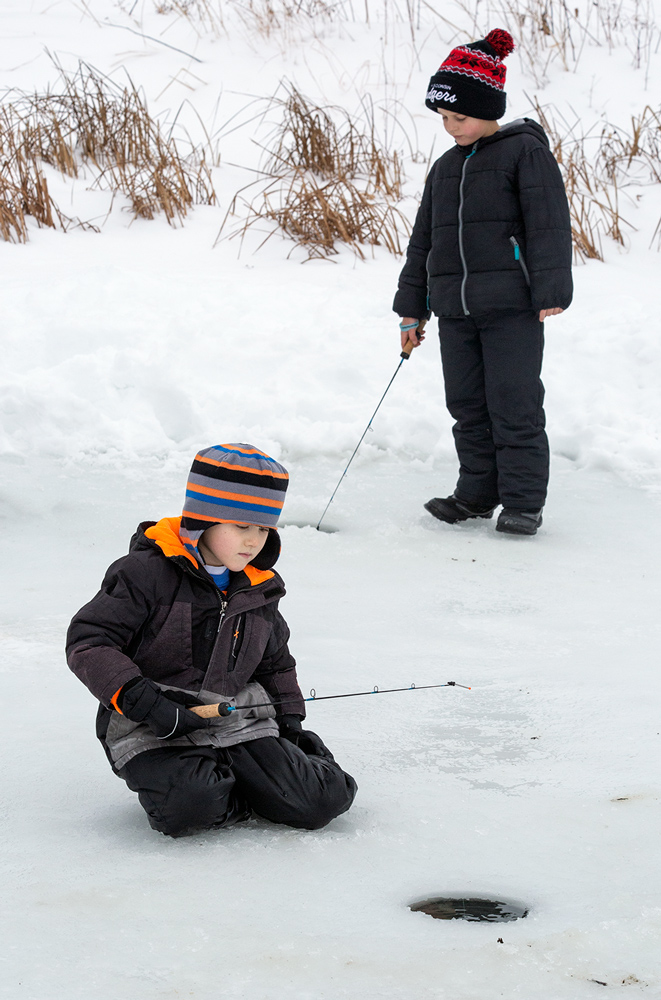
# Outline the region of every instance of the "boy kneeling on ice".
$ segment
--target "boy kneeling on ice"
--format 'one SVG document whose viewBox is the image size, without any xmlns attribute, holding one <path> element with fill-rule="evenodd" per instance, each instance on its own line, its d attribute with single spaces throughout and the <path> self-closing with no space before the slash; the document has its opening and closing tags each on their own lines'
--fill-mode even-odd
<svg viewBox="0 0 661 1000">
<path fill-rule="evenodd" d="M 188 482 L 183 517 L 142 523 L 131 541 L 129 554 L 110 565 L 98 594 L 73 617 L 67 639 L 67 659 L 72 670 L 100 701 L 96 730 L 114 770 L 138 796 L 153 829 L 172 836 L 229 825 L 256 814 L 271 821 L 305 829 L 318 829 L 349 808 L 357 791 L 354 778 L 342 771 L 317 734 L 302 729 L 305 707 L 287 641 L 290 633 L 277 605 L 285 592 L 282 579 L 272 568 L 281 550 L 276 525 L 284 500 L 289 475 L 281 465 L 249 444 L 226 444 L 205 449 L 195 457 Z M 228 701 L 237 708 L 226 717 L 204 718 L 190 710 L 193 706 Z"/>
</svg>

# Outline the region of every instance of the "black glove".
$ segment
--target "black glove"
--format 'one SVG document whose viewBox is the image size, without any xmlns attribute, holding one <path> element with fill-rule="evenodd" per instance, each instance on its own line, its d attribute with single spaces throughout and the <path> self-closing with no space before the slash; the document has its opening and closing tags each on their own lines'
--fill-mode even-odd
<svg viewBox="0 0 661 1000">
<path fill-rule="evenodd" d="M 334 760 L 333 755 L 318 735 L 311 731 L 303 730 L 301 719 L 298 715 L 283 715 L 278 718 L 280 737 L 293 743 L 307 755 L 320 756 L 330 760 Z"/>
<path fill-rule="evenodd" d="M 154 734 L 161 739 L 179 737 L 198 729 L 208 727 L 211 720 L 205 719 L 186 709 L 183 704 L 195 701 L 193 697 L 182 692 L 163 691 L 150 679 L 142 677 L 128 682 L 123 687 L 118 698 L 118 704 L 123 714 L 131 721 L 148 725 Z"/>
</svg>

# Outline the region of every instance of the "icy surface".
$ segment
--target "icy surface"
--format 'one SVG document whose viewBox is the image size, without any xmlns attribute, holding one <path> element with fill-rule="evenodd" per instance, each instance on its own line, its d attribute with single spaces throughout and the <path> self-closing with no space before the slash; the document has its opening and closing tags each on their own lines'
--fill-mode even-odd
<svg viewBox="0 0 661 1000">
<path fill-rule="evenodd" d="M 309 706 L 309 719 L 360 785 L 355 807 L 320 833 L 295 832 L 254 820 L 241 829 L 173 841 L 151 832 L 136 799 L 109 770 L 93 735 L 94 704 L 62 664 L 62 636 L 69 614 L 93 593 L 105 564 L 122 551 L 136 519 L 176 510 L 184 468 L 167 476 L 61 473 L 49 465 L 14 467 L 15 501 L 5 559 L 14 569 L 2 592 L 6 714 L 3 774 L 5 842 L 13 845 L 4 878 L 3 990 L 29 998 L 118 997 L 333 997 L 590 998 L 603 980 L 615 995 L 658 995 L 661 916 L 658 893 L 659 735 L 658 502 L 613 480 L 557 463 L 546 525 L 535 540 L 500 537 L 489 523 L 451 528 L 429 521 L 420 504 L 453 475 L 453 467 L 426 468 L 386 459 L 375 465 L 358 461 L 332 511 L 333 534 L 285 526 L 281 569 L 290 590 L 282 605 L 292 629 L 302 686 L 321 694 L 457 680 L 473 687 L 330 701 Z M 436 893 L 518 899 L 532 908 L 527 920 L 502 926 L 438 922 L 407 910 L 408 903 Z M 314 521 L 337 470 L 329 463 L 292 463 L 291 519 Z"/>
<path fill-rule="evenodd" d="M 568 314 L 548 322 L 545 378 L 554 470 L 544 526 L 535 540 L 502 537 L 490 521 L 450 528 L 426 516 L 421 503 L 452 490 L 456 469 L 434 336 L 403 366 L 327 517 L 333 535 L 313 529 L 398 360 L 397 331 L 389 306 L 401 262 L 380 251 L 362 264 L 345 251 L 333 263 L 307 262 L 276 236 L 257 254 L 232 242 L 212 246 L 231 196 L 247 175 L 231 163 L 257 164 L 248 129 L 222 145 L 223 165 L 213 173 L 222 204 L 195 211 L 181 230 L 162 221 L 132 223 L 117 203 L 100 233 L 31 231 L 28 246 L 0 244 L 1 338 L 0 514 L 4 528 L 0 613 L 4 705 L 2 772 L 3 876 L 0 996 L 33 1000 L 217 1000 L 360 1000 L 475 1000 L 661 996 L 658 750 L 660 746 L 659 615 L 661 360 L 658 331 L 659 254 L 648 249 L 661 206 L 658 187 L 625 208 L 637 227 L 628 255 L 605 242 L 607 262 L 576 268 L 576 300 Z M 96 590 L 107 565 L 124 551 L 138 521 L 179 513 L 189 460 L 198 447 L 229 440 L 254 441 L 285 462 L 291 473 L 280 568 L 289 590 L 283 604 L 304 689 L 324 694 L 455 680 L 473 687 L 323 702 L 309 707 L 309 720 L 360 784 L 352 810 L 318 833 L 296 832 L 255 820 L 241 828 L 174 841 L 152 833 L 135 798 L 110 771 L 94 735 L 94 701 L 63 664 L 63 636 L 70 617 Z M 43 4 L 1 0 L 0 72 L 6 86 L 43 87 L 55 77 L 44 44 L 70 67 L 81 57 L 110 73 L 124 65 L 163 115 L 189 97 L 204 122 L 227 120 L 253 93 L 268 93 L 287 75 L 314 97 L 355 107 L 361 94 L 401 100 L 426 155 L 438 126 L 421 107 L 420 92 L 455 36 L 438 25 L 419 35 L 420 65 L 414 63 L 408 26 L 337 25 L 306 39 L 199 38 L 185 22 L 160 20 L 146 1 L 136 8 L 145 31 L 202 58 L 202 65 L 109 24 L 132 24 L 112 2 Z M 626 54 L 587 48 L 577 74 L 554 73 L 542 97 L 578 108 L 586 121 L 605 112 L 623 122 L 659 93 L 659 55 L 653 58 L 648 92 Z M 502 926 L 440 922 L 408 910 L 408 903 L 437 893 L 514 899 L 531 906 L 527 920 Z M 109 197 L 48 175 L 80 216 L 106 218 Z M 513 117 L 529 110 L 521 95 L 534 89 L 513 60 L 508 77 Z M 425 166 L 409 164 L 408 212 L 413 213 Z"/>
</svg>

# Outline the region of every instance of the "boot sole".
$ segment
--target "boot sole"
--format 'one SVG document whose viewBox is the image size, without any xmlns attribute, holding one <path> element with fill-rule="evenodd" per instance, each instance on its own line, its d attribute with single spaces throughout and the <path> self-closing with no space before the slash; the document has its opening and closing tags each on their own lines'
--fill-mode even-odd
<svg viewBox="0 0 661 1000">
<path fill-rule="evenodd" d="M 431 500 L 424 504 L 425 509 L 436 518 L 446 523 L 453 524 L 465 521 L 479 518 L 484 519 L 491 519 L 493 516 L 493 509 L 486 513 L 470 515 L 471 514 L 459 514 L 449 506 L 447 507 L 435 500 Z"/>
</svg>

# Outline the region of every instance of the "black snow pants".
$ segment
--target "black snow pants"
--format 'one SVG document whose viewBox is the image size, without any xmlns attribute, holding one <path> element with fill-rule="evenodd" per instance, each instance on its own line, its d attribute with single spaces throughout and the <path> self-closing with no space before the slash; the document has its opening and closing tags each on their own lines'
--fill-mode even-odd
<svg viewBox="0 0 661 1000">
<path fill-rule="evenodd" d="M 357 787 L 353 778 L 341 770 L 334 760 L 321 756 L 307 755 L 290 741 L 274 737 L 263 737 L 224 749 L 210 747 L 166 748 L 145 751 L 132 758 L 118 773 L 138 796 L 153 829 L 172 836 L 179 836 L 205 829 L 228 826 L 250 817 L 252 811 L 270 821 L 304 829 L 319 829 L 351 806 Z"/>
<path fill-rule="evenodd" d="M 479 317 L 442 318 L 438 321 L 447 408 L 456 422 L 453 429 L 460 467 L 455 495 L 466 502 L 522 509 L 538 509 L 544 506 L 548 484 L 549 452 L 543 407 L 544 389 L 540 378 L 544 343 L 543 325 L 533 311 L 495 310 L 491 314 Z"/>
</svg>

